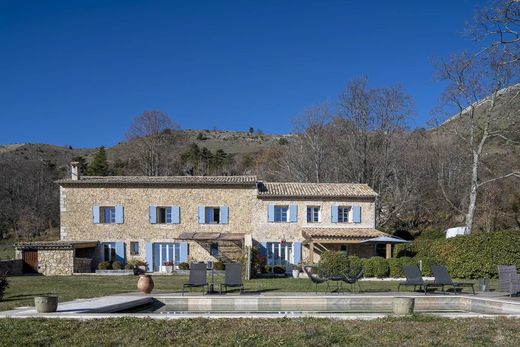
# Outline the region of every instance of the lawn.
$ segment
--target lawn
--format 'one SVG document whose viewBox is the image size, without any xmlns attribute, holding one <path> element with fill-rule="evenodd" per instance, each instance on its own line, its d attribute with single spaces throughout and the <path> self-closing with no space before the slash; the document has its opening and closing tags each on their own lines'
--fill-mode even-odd
<svg viewBox="0 0 520 347">
<path fill-rule="evenodd" d="M 136 291 L 137 276 L 65 276 L 61 277 L 33 276 L 15 276 L 9 278 L 9 287 L 6 292 L 4 300 L 0 302 L 0 311 L 6 310 L 21 306 L 33 305 L 33 299 L 34 295 L 51 294 L 58 295 L 61 302 L 81 298 L 87 298 L 120 293 Z M 297 292 L 314 291 L 314 285 L 307 279 L 277 278 L 275 279 L 255 279 L 245 282 L 245 288 L 247 292 Z M 154 293 L 163 292 L 178 292 L 188 277 L 182 276 L 153 276 L 155 284 Z M 362 281 L 360 285 L 364 292 L 388 292 L 397 290 L 397 281 Z M 326 286 L 322 285 L 317 288 L 321 291 L 326 290 Z M 215 281 L 218 282 L 223 278 L 219 277 Z M 496 280 L 491 283 L 496 286 Z M 413 288 L 405 288 L 402 290 L 409 290 Z"/>
<path fill-rule="evenodd" d="M 229 319 L 209 320 L 205 319 L 161 320 L 128 318 L 80 321 L 75 320 L 15 319 L 0 319 L 0 346 L 36 345 L 41 346 L 170 346 L 178 345 L 228 346 L 335 346 L 343 345 L 366 346 L 516 346 L 520 338 L 520 320 L 510 319 L 452 319 L 423 316 L 413 316 L 405 318 L 387 318 L 368 321 L 347 321 L 309 318 L 301 319 Z"/>
</svg>

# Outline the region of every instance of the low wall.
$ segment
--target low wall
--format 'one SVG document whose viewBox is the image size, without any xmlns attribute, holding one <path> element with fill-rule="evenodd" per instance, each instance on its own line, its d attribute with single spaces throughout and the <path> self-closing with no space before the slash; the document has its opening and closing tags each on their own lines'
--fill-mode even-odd
<svg viewBox="0 0 520 347">
<path fill-rule="evenodd" d="M 23 260 L 19 259 L 15 259 L 17 260 L 1 260 L 0 263 L 0 273 L 2 273 L 6 272 L 10 275 L 22 275 L 23 273 Z"/>
</svg>

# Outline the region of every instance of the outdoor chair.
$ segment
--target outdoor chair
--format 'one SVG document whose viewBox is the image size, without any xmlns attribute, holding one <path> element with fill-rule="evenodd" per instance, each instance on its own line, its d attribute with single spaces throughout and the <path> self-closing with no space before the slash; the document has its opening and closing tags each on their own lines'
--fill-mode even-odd
<svg viewBox="0 0 520 347">
<path fill-rule="evenodd" d="M 222 294 L 222 289 L 224 286 L 226 293 L 228 287 L 238 287 L 241 295 L 243 293 L 244 289 L 242 278 L 242 264 L 238 263 L 226 263 L 225 266 L 225 277 L 224 282 L 220 284 L 220 294 Z"/>
<path fill-rule="evenodd" d="M 208 286 L 207 279 L 207 273 L 206 264 L 202 263 L 192 263 L 190 267 L 189 278 L 188 282 L 183 284 L 182 295 L 184 295 L 184 289 L 187 287 L 191 288 L 196 287 L 202 287 L 203 295 L 205 294 L 205 287 Z"/>
<path fill-rule="evenodd" d="M 510 296 L 516 295 L 520 293 L 520 275 L 517 271 L 517 269 L 515 265 L 510 266 L 506 265 L 498 265 L 499 279 L 499 290 L 509 293 Z"/>
<path fill-rule="evenodd" d="M 398 293 L 400 290 L 400 286 L 414 286 L 414 292 L 417 286 L 424 291 L 425 295 L 427 292 L 427 287 L 432 285 L 432 282 L 427 282 L 423 280 L 421 272 L 417 265 L 410 265 L 402 267 L 405 274 L 406 280 L 398 283 Z"/>
<path fill-rule="evenodd" d="M 326 283 L 327 285 L 327 291 L 329 291 L 329 278 L 321 276 L 317 273 L 314 273 L 314 270 L 318 269 L 314 266 L 310 266 L 308 265 L 303 267 L 305 272 L 310 280 L 315 284 L 315 291 L 317 295 L 317 289 L 319 284 Z"/>
<path fill-rule="evenodd" d="M 461 288 L 461 292 L 463 287 L 471 287 L 472 289 L 473 295 L 475 295 L 474 283 L 468 282 L 453 282 L 453 281 L 446 267 L 436 265 L 432 265 L 431 268 L 433 275 L 435 278 L 433 283 L 437 286 L 441 286 L 444 294 L 445 292 L 444 286 L 452 286 L 456 295 L 457 289 Z"/>
<path fill-rule="evenodd" d="M 353 276 L 349 276 L 348 274 L 345 274 L 343 280 L 344 282 L 350 285 L 351 291 L 352 291 L 354 283 L 358 285 L 358 293 L 361 292 L 361 288 L 359 282 L 359 281 L 363 276 L 365 271 L 364 267 L 361 267 L 359 271 Z"/>
</svg>

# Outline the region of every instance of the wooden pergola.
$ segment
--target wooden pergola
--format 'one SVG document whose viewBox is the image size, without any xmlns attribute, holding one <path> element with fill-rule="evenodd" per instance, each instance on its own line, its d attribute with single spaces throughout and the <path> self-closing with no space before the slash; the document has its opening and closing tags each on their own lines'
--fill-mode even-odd
<svg viewBox="0 0 520 347">
<path fill-rule="evenodd" d="M 304 244 L 309 246 L 309 262 L 314 264 L 314 256 L 315 250 L 322 252 L 329 250 L 326 245 L 329 244 L 364 244 L 371 239 L 383 236 L 389 236 L 388 234 L 372 228 L 306 228 L 302 233 L 305 238 Z M 392 244 L 387 242 L 385 252 L 386 258 L 390 258 L 392 251 Z"/>
</svg>

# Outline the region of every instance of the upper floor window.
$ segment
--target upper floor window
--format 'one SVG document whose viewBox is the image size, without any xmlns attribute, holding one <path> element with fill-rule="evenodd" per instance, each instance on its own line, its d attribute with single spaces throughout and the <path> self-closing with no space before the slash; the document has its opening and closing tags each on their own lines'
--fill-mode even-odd
<svg viewBox="0 0 520 347">
<path fill-rule="evenodd" d="M 289 207 L 287 206 L 274 206 L 274 222 L 288 222 L 289 213 Z"/>
<path fill-rule="evenodd" d="M 349 217 L 350 207 L 338 207 L 338 223 L 348 223 L 349 221 Z"/>
<path fill-rule="evenodd" d="M 172 211 L 171 207 L 157 207 L 156 213 L 157 218 L 156 223 L 159 224 L 170 224 L 172 219 Z"/>
<path fill-rule="evenodd" d="M 218 207 L 206 207 L 205 211 L 206 219 L 206 223 L 209 224 L 220 224 L 220 208 Z"/>
<path fill-rule="evenodd" d="M 116 221 L 116 210 L 115 206 L 111 206 L 109 207 L 101 207 L 101 218 L 100 222 L 106 224 L 114 224 Z"/>
<path fill-rule="evenodd" d="M 307 222 L 310 223 L 316 223 L 320 221 L 320 207 L 314 206 L 311 206 L 307 207 Z"/>
<path fill-rule="evenodd" d="M 93 206 L 92 210 L 93 224 L 122 224 L 124 220 L 123 205 L 117 205 L 115 206 Z"/>
<path fill-rule="evenodd" d="M 149 206 L 149 218 L 151 224 L 180 224 L 180 206 Z"/>
<path fill-rule="evenodd" d="M 229 207 L 225 206 L 199 206 L 198 213 L 198 218 L 199 224 L 228 224 Z"/>
</svg>

